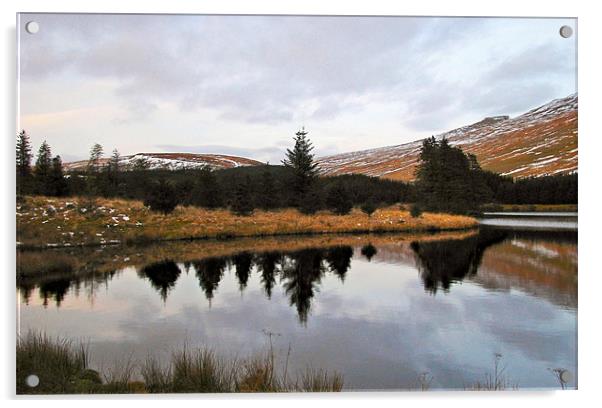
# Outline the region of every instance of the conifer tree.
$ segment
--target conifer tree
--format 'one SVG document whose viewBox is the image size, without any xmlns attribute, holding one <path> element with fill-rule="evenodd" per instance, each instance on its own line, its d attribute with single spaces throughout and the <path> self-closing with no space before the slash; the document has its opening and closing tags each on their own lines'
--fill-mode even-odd
<svg viewBox="0 0 602 408">
<path fill-rule="evenodd" d="M 274 178 L 268 166 L 266 165 L 262 173 L 261 178 L 261 182 L 258 200 L 259 207 L 265 210 L 269 210 L 277 207 L 277 195 Z"/>
<path fill-rule="evenodd" d="M 310 141 L 306 136 L 308 134 L 303 127 L 302 130 L 298 131 L 294 139 L 295 143 L 293 149 L 287 149 L 286 158 L 282 162 L 286 167 L 291 169 L 293 173 L 292 188 L 294 194 L 299 204 L 299 199 L 305 196 L 311 188 L 314 181 L 318 174 L 317 165 L 314 161 L 314 156 L 312 153 L 313 147 Z"/>
<path fill-rule="evenodd" d="M 32 173 L 31 168 L 31 163 L 32 157 L 30 140 L 24 129 L 17 135 L 16 150 L 16 174 L 17 178 L 16 182 L 17 186 L 17 195 L 19 196 L 22 194 L 30 193 L 31 185 L 31 177 Z"/>
<path fill-rule="evenodd" d="M 35 192 L 38 194 L 50 194 L 50 189 L 48 188 L 50 171 L 52 166 L 52 155 L 50 147 L 45 140 L 39 148 L 36 160 L 34 172 L 35 178 Z"/>
<path fill-rule="evenodd" d="M 99 143 L 95 143 L 90 150 L 90 154 L 88 164 L 88 172 L 97 172 L 100 168 L 100 161 L 103 155 L 103 148 Z"/>
<path fill-rule="evenodd" d="M 250 197 L 251 190 L 250 187 L 250 178 L 247 174 L 247 176 L 243 182 L 239 182 L 236 186 L 232 203 L 231 204 L 231 210 L 234 214 L 239 215 L 246 216 L 250 215 L 253 211 L 253 206 Z"/>
<path fill-rule="evenodd" d="M 17 135 L 16 152 L 16 161 L 17 177 L 27 177 L 31 175 L 31 163 L 32 157 L 30 140 L 24 129 Z"/>
<path fill-rule="evenodd" d="M 65 178 L 63 172 L 61 156 L 57 156 L 52 159 L 52 166 L 49 173 L 49 189 L 50 195 L 58 196 L 62 196 L 66 195 L 68 190 L 68 186 Z"/>
<path fill-rule="evenodd" d="M 152 184 L 148 191 L 144 204 L 150 207 L 151 210 L 167 214 L 172 213 L 178 204 L 178 197 L 174 188 L 171 184 L 164 179 L 160 179 L 159 181 Z"/>
<path fill-rule="evenodd" d="M 353 203 L 347 190 L 342 183 L 337 183 L 329 188 L 328 193 L 326 199 L 326 203 L 329 209 L 331 209 L 335 214 L 340 215 L 344 215 L 349 213 L 353 207 Z"/>
<path fill-rule="evenodd" d="M 191 200 L 193 204 L 208 208 L 217 208 L 223 206 L 223 195 L 222 190 L 212 169 L 210 168 L 203 168 L 201 172 L 200 176 L 195 185 L 192 194 Z"/>
</svg>

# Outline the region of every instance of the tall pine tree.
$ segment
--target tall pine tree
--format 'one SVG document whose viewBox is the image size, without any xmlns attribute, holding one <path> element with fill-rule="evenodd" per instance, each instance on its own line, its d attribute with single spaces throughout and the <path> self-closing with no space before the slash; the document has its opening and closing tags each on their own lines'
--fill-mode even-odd
<svg viewBox="0 0 602 408">
<path fill-rule="evenodd" d="M 312 153 L 313 147 L 309 139 L 306 137 L 308 133 L 303 127 L 302 130 L 298 131 L 294 139 L 295 143 L 293 149 L 287 149 L 286 158 L 282 162 L 286 167 L 292 170 L 293 176 L 291 182 L 294 195 L 294 200 L 298 206 L 302 204 L 302 201 L 310 191 L 313 183 L 318 174 L 317 165 L 314 161 L 314 156 Z"/>
<path fill-rule="evenodd" d="M 52 159 L 52 164 L 51 168 L 49 172 L 49 183 L 48 187 L 50 195 L 59 196 L 65 196 L 68 191 L 68 186 L 65 178 L 63 172 L 61 156 L 57 156 Z"/>
<path fill-rule="evenodd" d="M 49 180 L 52 163 L 52 155 L 50 147 L 45 140 L 39 148 L 36 160 L 34 172 L 35 178 L 35 193 L 46 195 L 51 193 L 49 186 Z"/>
<path fill-rule="evenodd" d="M 31 163 L 32 157 L 30 140 L 24 129 L 17 135 L 16 150 L 16 159 L 17 193 L 18 195 L 30 193 L 31 183 Z"/>
</svg>

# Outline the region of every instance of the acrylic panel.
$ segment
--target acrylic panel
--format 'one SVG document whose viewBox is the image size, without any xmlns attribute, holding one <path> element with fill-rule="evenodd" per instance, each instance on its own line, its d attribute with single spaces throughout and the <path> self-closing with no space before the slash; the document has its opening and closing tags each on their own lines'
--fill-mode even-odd
<svg viewBox="0 0 602 408">
<path fill-rule="evenodd" d="M 17 311 L 16 381 L 18 394 L 289 392 L 576 389 L 577 383 L 577 190 L 578 167 L 577 18 L 484 18 L 375 16 L 43 14 L 18 14 L 18 127 L 16 131 Z"/>
</svg>

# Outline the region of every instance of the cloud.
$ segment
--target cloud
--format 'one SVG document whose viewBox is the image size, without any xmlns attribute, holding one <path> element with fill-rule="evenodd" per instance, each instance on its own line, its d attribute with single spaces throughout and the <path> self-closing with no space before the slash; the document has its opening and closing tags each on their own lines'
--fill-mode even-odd
<svg viewBox="0 0 602 408">
<path fill-rule="evenodd" d="M 33 14 L 25 16 L 40 22 L 40 34 L 21 36 L 21 83 L 30 91 L 22 101 L 22 111 L 43 98 L 34 89 L 39 85 L 60 80 L 72 93 L 81 88 L 91 105 L 110 103 L 115 114 L 110 124 L 96 123 L 96 132 L 112 140 L 99 142 L 109 145 L 117 144 L 134 124 L 144 129 L 145 139 L 154 145 L 163 144 L 161 139 L 172 123 L 194 125 L 194 115 L 212 135 L 228 129 L 240 130 L 227 138 L 236 146 L 257 145 L 268 150 L 257 153 L 274 159 L 269 150 L 284 132 L 303 124 L 327 125 L 331 130 L 324 138 L 340 152 L 349 146 L 374 147 L 400 142 L 400 138 L 416 138 L 481 119 L 485 115 L 518 113 L 551 99 L 575 92 L 575 42 L 558 37 L 557 26 L 572 20 L 548 19 L 500 19 L 357 17 L 234 16 Z M 347 141 L 349 130 L 357 124 L 361 125 L 363 134 L 388 134 L 389 138 Z M 101 100 L 90 88 L 91 83 L 111 84 L 111 101 Z M 258 142 L 241 129 L 253 127 L 266 137 Z M 184 136 L 171 144 L 190 145 L 189 137 Z"/>
</svg>

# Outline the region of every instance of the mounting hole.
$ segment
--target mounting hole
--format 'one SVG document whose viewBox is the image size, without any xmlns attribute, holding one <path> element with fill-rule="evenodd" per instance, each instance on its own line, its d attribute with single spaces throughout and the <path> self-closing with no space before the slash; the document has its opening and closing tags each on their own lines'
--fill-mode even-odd
<svg viewBox="0 0 602 408">
<path fill-rule="evenodd" d="M 38 386 L 40 381 L 38 376 L 34 374 L 27 376 L 25 380 L 27 386 L 34 388 Z"/>
<path fill-rule="evenodd" d="M 568 38 L 572 36 L 573 32 L 573 28 L 567 25 L 565 25 L 560 28 L 559 32 L 562 38 Z"/>
<path fill-rule="evenodd" d="M 30 34 L 36 34 L 39 30 L 39 25 L 38 23 L 34 21 L 29 21 L 31 22 L 27 22 L 25 26 L 26 31 Z"/>
<path fill-rule="evenodd" d="M 573 378 L 572 374 L 571 372 L 567 370 L 563 370 L 560 374 L 560 378 L 562 382 L 567 383 L 571 382 Z"/>
</svg>

